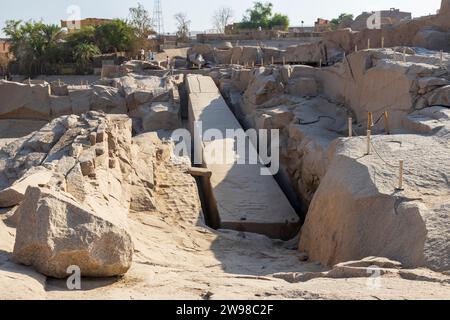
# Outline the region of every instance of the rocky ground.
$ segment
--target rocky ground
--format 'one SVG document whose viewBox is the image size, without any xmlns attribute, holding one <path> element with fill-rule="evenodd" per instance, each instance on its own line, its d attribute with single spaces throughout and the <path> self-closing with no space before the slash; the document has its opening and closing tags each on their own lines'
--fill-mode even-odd
<svg viewBox="0 0 450 320">
<path fill-rule="evenodd" d="M 125 275 L 105 278 L 82 278 L 82 291 L 69 291 L 66 286 L 66 281 L 54 277 L 59 275 L 45 276 L 55 270 L 43 270 L 38 261 L 20 261 L 21 249 L 17 247 L 16 240 L 22 238 L 24 244 L 39 243 L 39 238 L 32 239 L 19 233 L 29 225 L 29 221 L 20 221 L 34 211 L 24 212 L 19 220 L 16 212 L 23 210 L 24 205 L 8 210 L 2 210 L 0 225 L 0 284 L 4 289 L 1 299 L 245 299 L 429 299 L 450 297 L 450 277 L 424 269 L 402 269 L 400 264 L 381 259 L 342 265 L 330 269 L 313 262 L 303 262 L 308 258 L 297 250 L 297 241 L 284 242 L 271 240 L 263 236 L 223 230 L 214 231 L 204 226 L 195 180 L 186 172 L 187 162 L 171 156 L 170 147 L 161 142 L 153 133 L 133 138 L 132 146 L 138 146 L 141 150 L 146 147 L 151 159 L 154 180 L 143 185 L 141 181 L 149 181 L 134 169 L 130 176 L 140 176 L 140 180 L 130 177 L 112 189 L 96 186 L 96 181 L 102 177 L 102 166 L 96 166 L 94 175 L 82 177 L 93 187 L 92 191 L 73 190 L 68 179 L 65 191 L 51 184 L 45 188 L 39 185 L 35 188 L 49 197 L 60 198 L 64 195 L 73 206 L 83 208 L 88 216 L 94 213 L 90 204 L 103 202 L 98 197 L 135 197 L 124 224 L 116 223 L 114 233 L 121 234 L 117 229 L 123 227 L 130 236 L 134 245 L 132 266 Z M 76 246 L 77 234 L 61 234 L 61 218 L 46 221 L 52 221 L 54 226 L 45 232 L 53 232 L 52 241 L 34 245 L 35 249 L 61 242 L 52 249 L 62 255 L 68 246 Z M 131 128 L 126 126 L 120 131 L 111 134 L 109 121 L 123 123 L 124 119 L 110 119 L 94 114 L 101 123 L 107 122 L 107 132 L 121 140 L 131 138 Z M 95 223 L 99 226 L 103 221 L 122 216 L 124 209 L 108 207 L 107 211 L 96 210 L 94 216 L 104 213 Z M 40 206 L 47 206 L 56 218 L 59 213 L 55 201 L 40 195 Z M 117 167 L 123 167 L 128 160 L 120 153 L 109 158 L 117 160 Z M 369 266 L 380 265 L 381 278 L 370 278 L 374 272 Z M 61 166 L 51 166 L 52 174 L 60 172 Z M 68 265 L 64 260 L 54 258 L 56 265 Z M 153 210 L 142 210 L 142 204 L 151 209 L 150 201 L 155 205 Z M 81 118 L 72 125 L 76 127 L 86 121 Z M 34 267 L 24 266 L 17 262 L 33 263 Z M 54 145 L 59 145 L 67 139 L 61 137 Z M 142 197 L 143 187 L 150 195 Z M 95 230 L 86 225 L 85 233 Z M 107 259 L 103 261 L 103 267 L 111 261 Z M 118 246 L 109 250 L 119 251 Z M 37 255 L 46 255 L 44 250 Z"/>
</svg>

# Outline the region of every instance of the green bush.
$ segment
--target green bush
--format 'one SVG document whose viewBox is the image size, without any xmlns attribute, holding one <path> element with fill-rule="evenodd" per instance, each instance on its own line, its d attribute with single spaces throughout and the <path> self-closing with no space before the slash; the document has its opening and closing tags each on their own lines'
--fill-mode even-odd
<svg viewBox="0 0 450 320">
<path fill-rule="evenodd" d="M 274 14 L 272 13 L 273 5 L 272 3 L 264 3 L 257 1 L 259 2 L 255 2 L 253 8 L 248 9 L 246 15 L 243 19 L 238 26 L 241 29 L 257 29 L 261 27 L 263 29 L 268 29 L 279 28 L 287 31 L 289 24 L 289 20 L 288 16 L 278 13 Z"/>
</svg>

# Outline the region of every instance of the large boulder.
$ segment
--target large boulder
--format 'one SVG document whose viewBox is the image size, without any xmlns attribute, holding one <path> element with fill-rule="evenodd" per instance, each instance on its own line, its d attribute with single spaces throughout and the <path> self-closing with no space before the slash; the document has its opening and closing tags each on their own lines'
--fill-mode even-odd
<svg viewBox="0 0 450 320">
<path fill-rule="evenodd" d="M 294 114 L 288 106 L 281 105 L 276 107 L 263 109 L 257 112 L 257 118 L 255 122 L 257 129 L 282 129 L 290 124 L 294 118 Z"/>
<path fill-rule="evenodd" d="M 221 64 L 229 64 L 231 63 L 232 51 L 231 49 L 223 50 L 215 49 L 214 51 L 215 61 L 216 63 Z"/>
<path fill-rule="evenodd" d="M 156 201 L 154 195 L 153 189 L 155 185 L 154 168 L 154 160 L 156 156 L 156 147 L 152 140 L 155 140 L 155 135 L 152 131 L 151 133 L 146 133 L 133 137 L 131 150 L 133 162 L 133 169 L 134 173 L 131 179 L 131 195 L 130 210 L 137 212 L 148 212 L 156 209 Z"/>
<path fill-rule="evenodd" d="M 446 135 L 450 130 L 450 108 L 439 106 L 434 106 L 415 111 L 409 115 L 404 118 L 402 124 L 405 129 L 412 133 L 425 134 Z"/>
<path fill-rule="evenodd" d="M 56 118 L 64 115 L 68 115 L 72 114 L 72 106 L 71 101 L 69 96 L 56 96 L 52 95 L 51 97 L 50 95 L 50 102 L 51 116 L 52 118 Z"/>
<path fill-rule="evenodd" d="M 450 107 L 450 85 L 449 85 L 442 87 L 433 91 L 429 98 L 428 97 L 428 102 L 430 106 L 443 106 Z"/>
<path fill-rule="evenodd" d="M 146 136 L 132 139 L 132 121 L 127 115 L 106 115 L 100 112 L 90 111 L 82 116 L 66 116 L 58 118 L 34 134 L 15 140 L 0 150 L 0 206 L 20 205 L 13 218 L 18 228 L 16 238 L 15 261 L 33 266 L 40 272 L 53 277 L 65 277 L 68 266 L 75 265 L 81 268 L 82 276 L 109 276 L 123 274 L 129 269 L 133 252 L 131 241 L 126 229 L 129 209 L 142 212 L 156 210 L 153 164 L 156 154 L 151 138 Z"/>
<path fill-rule="evenodd" d="M 260 105 L 269 100 L 276 95 L 280 94 L 284 91 L 284 87 L 282 83 L 273 75 L 266 75 L 262 74 L 254 77 L 254 78 L 250 83 L 244 95 L 244 99 L 247 103 L 247 105 L 251 105 L 256 106 Z M 247 112 L 245 113 L 249 114 L 252 112 Z"/>
<path fill-rule="evenodd" d="M 396 136 L 380 136 L 373 139 L 373 145 L 376 150 L 370 156 L 364 156 L 367 149 L 365 138 L 344 139 L 337 142 L 330 153 L 330 163 L 311 204 L 301 235 L 299 250 L 309 253 L 310 259 L 330 266 L 342 262 L 361 259 L 370 256 L 384 257 L 401 262 L 406 268 L 427 267 L 437 271 L 450 271 L 450 228 L 448 182 L 450 176 L 448 143 L 446 139 L 413 135 L 398 135 Z M 403 190 L 398 190 L 398 164 L 400 159 L 406 159 L 405 165 Z"/>
<path fill-rule="evenodd" d="M 316 80 L 314 78 L 300 77 L 301 78 L 296 78 L 289 81 L 287 86 L 287 90 L 289 94 L 300 96 L 316 96 L 318 93 L 318 88 Z"/>
<path fill-rule="evenodd" d="M 263 54 L 260 47 L 247 46 L 243 46 L 245 47 L 242 47 L 242 53 L 240 59 L 241 64 L 246 64 L 250 65 L 255 64 L 260 64 L 263 57 Z"/>
<path fill-rule="evenodd" d="M 214 61 L 214 49 L 211 45 L 207 44 L 196 44 L 188 50 L 187 55 L 189 57 L 193 55 L 198 55 L 198 54 L 202 55 L 205 60 L 212 62 Z"/>
<path fill-rule="evenodd" d="M 39 130 L 26 137 L 19 139 L 9 144 L 0 150 L 0 176 L 4 176 L 7 180 L 6 187 L 10 187 L 13 183 L 25 176 L 28 171 L 34 167 L 41 165 L 51 150 L 64 134 L 70 126 L 69 121 L 67 116 L 56 119 L 49 123 Z"/>
<path fill-rule="evenodd" d="M 148 103 L 161 96 L 168 93 L 168 89 L 166 88 L 165 83 L 160 77 L 152 76 L 143 77 L 139 76 L 125 76 L 115 80 L 115 86 L 118 86 L 120 94 L 125 97 L 127 107 L 130 112 L 137 108 L 141 105 Z"/>
<path fill-rule="evenodd" d="M 447 15 L 450 16 L 450 0 L 442 0 L 441 4 L 441 8 L 440 9 L 439 14 L 445 16 Z"/>
<path fill-rule="evenodd" d="M 154 103 L 150 105 L 145 106 L 144 111 L 142 118 L 142 124 L 144 131 L 171 130 L 178 129 L 181 125 L 181 120 L 180 111 L 178 107 L 169 102 L 164 103 Z"/>
<path fill-rule="evenodd" d="M 119 90 L 115 88 L 111 87 L 97 85 L 93 87 L 93 93 L 91 103 L 91 110 L 102 111 L 111 114 L 126 114 L 128 110 L 127 109 L 126 102 L 124 98 L 119 94 Z"/>
<path fill-rule="evenodd" d="M 29 187 L 25 196 L 25 200 L 16 211 L 19 217 L 13 256 L 14 261 L 22 264 L 32 266 L 41 273 L 56 278 L 64 278 L 68 276 L 68 267 L 75 266 L 80 268 L 82 276 L 91 277 L 107 277 L 125 274 L 131 266 L 133 253 L 133 244 L 124 224 L 98 215 L 82 207 L 72 198 L 67 194 L 53 192 L 43 188 Z"/>
<path fill-rule="evenodd" d="M 232 52 L 231 59 L 234 64 L 241 64 L 242 62 L 243 61 L 241 55 L 242 57 L 243 47 L 238 46 L 240 47 L 235 47 L 231 49 Z"/>
<path fill-rule="evenodd" d="M 91 89 L 81 89 L 83 90 L 77 89 L 69 90 L 69 96 L 72 108 L 72 114 L 80 115 L 89 111 L 91 107 L 91 104 L 93 93 Z"/>
<path fill-rule="evenodd" d="M 0 96 L 4 97 L 8 97 L 0 101 L 0 118 L 29 119 L 50 120 L 50 104 L 49 100 L 51 91 L 49 84 L 24 84 L 0 80 Z"/>
<path fill-rule="evenodd" d="M 419 47 L 426 48 L 432 50 L 450 50 L 450 32 L 445 32 L 429 27 L 427 27 L 418 32 L 415 36 L 413 40 L 413 45 Z"/>
<path fill-rule="evenodd" d="M 251 70 L 247 69 L 232 69 L 231 77 L 233 85 L 242 92 L 246 90 L 251 80 Z"/>
<path fill-rule="evenodd" d="M 54 96 L 68 96 L 69 92 L 68 85 L 62 82 L 60 81 L 62 80 L 57 80 L 59 81 L 55 81 L 50 84 L 51 88 L 51 94 Z"/>
<path fill-rule="evenodd" d="M 317 42 L 312 43 L 306 43 L 295 46 L 288 47 L 285 56 L 286 62 L 291 63 L 313 63 L 318 64 L 321 60 L 323 64 L 327 62 L 325 50 L 321 44 Z"/>
<path fill-rule="evenodd" d="M 283 57 L 286 52 L 282 50 L 275 48 L 261 48 L 263 55 L 264 63 L 265 65 L 273 63 L 282 63 L 283 61 Z"/>
<path fill-rule="evenodd" d="M 40 185 L 47 185 L 50 181 L 52 177 L 52 172 L 46 169 L 42 168 L 38 168 L 29 171 L 25 176 L 17 181 L 11 186 L 7 188 L 0 191 L 0 208 L 5 208 L 12 207 L 19 204 L 23 201 L 26 190 L 29 186 L 37 187 Z"/>
<path fill-rule="evenodd" d="M 359 123 L 365 123 L 368 118 L 368 112 L 372 112 L 377 120 L 385 111 L 389 112 L 391 130 L 399 128 L 404 117 L 416 108 L 422 108 L 428 106 L 427 98 L 422 93 L 427 90 L 428 83 L 419 79 L 426 78 L 437 78 L 442 77 L 443 70 L 437 65 L 420 57 L 406 55 L 407 63 L 403 62 L 402 54 L 389 49 L 383 50 L 372 50 L 360 51 L 347 56 L 347 62 L 318 70 L 317 76 L 326 97 L 335 102 L 346 105 L 351 108 Z M 383 129 L 383 122 L 379 121 L 374 129 Z M 429 82 L 430 90 L 433 84 L 434 80 Z"/>
</svg>

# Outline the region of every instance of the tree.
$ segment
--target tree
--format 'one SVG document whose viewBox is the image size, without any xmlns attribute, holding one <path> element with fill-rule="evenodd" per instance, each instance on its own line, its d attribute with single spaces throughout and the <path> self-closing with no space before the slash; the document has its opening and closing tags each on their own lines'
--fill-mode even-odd
<svg viewBox="0 0 450 320">
<path fill-rule="evenodd" d="M 273 8 L 273 3 L 264 3 L 257 1 L 259 2 L 255 2 L 253 8 L 247 10 L 247 13 L 239 25 L 239 28 L 246 29 L 255 29 L 259 28 L 266 29 L 280 27 L 284 30 L 288 28 L 289 24 L 289 18 L 285 15 L 277 13 L 274 16 L 272 12 Z"/>
<path fill-rule="evenodd" d="M 93 44 L 80 43 L 74 48 L 73 52 L 73 56 L 74 60 L 77 64 L 78 65 L 80 70 L 85 71 L 96 55 L 100 55 L 101 53 L 100 49 L 95 45 Z"/>
<path fill-rule="evenodd" d="M 59 46 L 58 41 L 62 36 L 61 29 L 55 25 L 46 25 L 41 22 L 30 21 L 26 22 L 18 20 L 11 20 L 6 22 L 6 26 L 3 30 L 6 35 L 10 38 L 11 46 L 11 50 L 18 64 L 20 72 L 30 76 L 45 71 L 50 66 L 60 61 L 62 48 Z"/>
<path fill-rule="evenodd" d="M 218 10 L 215 13 L 213 17 L 213 23 L 214 27 L 218 30 L 219 33 L 225 33 L 225 29 L 226 27 L 230 22 L 233 16 L 233 10 L 229 7 L 223 7 Z"/>
<path fill-rule="evenodd" d="M 342 13 L 338 18 L 334 19 L 331 20 L 330 23 L 333 30 L 337 30 L 343 22 L 353 21 L 354 16 L 351 14 Z"/>
<path fill-rule="evenodd" d="M 280 29 L 285 31 L 288 29 L 289 25 L 289 20 L 288 16 L 277 13 L 277 14 L 274 15 L 270 21 L 270 27 L 273 28 L 280 28 Z"/>
<path fill-rule="evenodd" d="M 135 28 L 126 22 L 118 19 L 109 23 L 93 27 L 84 27 L 79 31 L 65 35 L 57 25 L 47 25 L 40 22 L 29 21 L 25 22 L 12 20 L 7 22 L 3 30 L 5 34 L 9 37 L 11 44 L 11 50 L 15 58 L 14 65 L 18 68 L 17 72 L 30 76 L 40 73 L 55 73 L 58 69 L 59 63 L 76 63 L 85 70 L 91 61 L 93 56 L 102 53 L 110 53 L 118 51 L 132 51 L 136 49 L 137 40 Z"/>
<path fill-rule="evenodd" d="M 136 29 L 136 36 L 141 39 L 147 39 L 150 35 L 154 33 L 152 26 L 153 22 L 151 17 L 149 13 L 141 3 L 138 3 L 138 6 L 129 9 L 129 24 Z"/>
<path fill-rule="evenodd" d="M 86 27 L 82 27 L 79 31 L 68 34 L 66 38 L 67 43 L 69 47 L 75 47 L 79 44 L 95 44 L 96 42 L 95 33 L 96 35 L 96 28 L 92 26 L 84 26 Z"/>
<path fill-rule="evenodd" d="M 182 39 L 188 39 L 189 37 L 189 33 L 191 21 L 189 20 L 188 19 L 186 14 L 184 13 L 177 13 L 174 17 L 177 23 L 177 36 Z"/>
<path fill-rule="evenodd" d="M 127 51 L 135 49 L 136 44 L 137 40 L 135 32 L 135 29 L 124 21 L 119 19 L 116 19 L 111 22 L 106 24 L 100 25 L 95 28 L 95 44 L 98 46 L 102 53 L 112 53 L 120 51 Z"/>
<path fill-rule="evenodd" d="M 255 29 L 260 27 L 265 29 L 269 27 L 270 19 L 272 15 L 273 4 L 269 3 L 255 2 L 253 8 L 247 10 L 247 14 L 241 23 L 241 28 L 250 29 Z"/>
</svg>

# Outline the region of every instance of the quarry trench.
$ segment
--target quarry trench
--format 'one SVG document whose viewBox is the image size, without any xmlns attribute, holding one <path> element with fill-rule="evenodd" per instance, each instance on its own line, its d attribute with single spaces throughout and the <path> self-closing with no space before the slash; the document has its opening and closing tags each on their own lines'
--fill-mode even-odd
<svg viewBox="0 0 450 320">
<path fill-rule="evenodd" d="M 197 173 L 195 177 L 199 186 L 199 190 L 202 201 L 203 210 L 204 212 L 207 225 L 215 229 L 220 229 L 220 217 L 218 217 L 216 201 L 214 197 L 209 174 Z M 283 168 L 281 168 L 281 172 L 277 173 L 274 177 L 279 186 L 288 199 L 291 205 L 302 220 L 302 224 L 306 215 L 305 209 L 286 175 Z M 185 129 L 189 127 L 189 95 L 186 89 L 185 81 L 178 88 L 180 95 L 180 112 Z M 235 109 L 230 107 L 231 102 L 227 98 L 222 92 L 220 92 L 228 107 L 244 130 L 252 129 L 248 126 L 236 116 Z M 194 164 L 194 156 L 191 152 L 191 160 Z M 258 153 L 259 151 L 259 147 L 257 147 Z"/>
<path fill-rule="evenodd" d="M 258 171 L 262 165 L 247 165 L 235 164 L 231 166 L 214 164 L 208 165 L 208 160 L 203 157 L 204 161 L 200 166 L 208 171 L 209 174 L 197 173 L 197 177 L 206 223 L 216 229 L 228 229 L 262 234 L 275 239 L 289 240 L 297 236 L 301 226 L 298 215 L 273 177 L 262 177 Z M 180 90 L 183 94 L 181 98 L 181 110 L 189 109 L 188 124 L 191 129 L 191 133 L 195 134 L 192 129 L 195 121 L 202 121 L 203 128 L 219 129 L 223 132 L 228 129 L 241 129 L 241 126 L 232 112 L 216 86 L 210 77 L 188 75 L 185 81 L 185 87 Z M 204 150 L 194 145 L 192 149 L 192 163 L 196 153 L 204 154 Z M 277 202 L 279 207 L 275 209 L 267 200 Z M 247 147 L 254 148 L 250 141 Z M 252 203 L 248 206 L 249 198 Z M 196 109 L 199 104 L 201 110 Z M 252 184 L 253 179 L 258 182 Z M 216 122 L 220 118 L 220 123 Z"/>
</svg>

